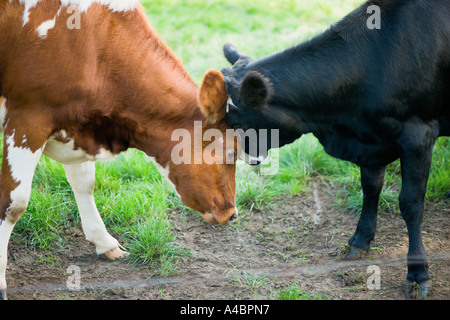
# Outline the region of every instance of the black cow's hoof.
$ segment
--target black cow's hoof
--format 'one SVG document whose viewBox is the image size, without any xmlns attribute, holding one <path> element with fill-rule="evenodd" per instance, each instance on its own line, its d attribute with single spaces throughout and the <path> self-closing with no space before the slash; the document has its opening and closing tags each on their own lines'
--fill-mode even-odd
<svg viewBox="0 0 450 320">
<path fill-rule="evenodd" d="M 0 300 L 7 300 L 6 290 L 0 290 Z"/>
<path fill-rule="evenodd" d="M 357 248 L 353 246 L 350 246 L 348 254 L 346 255 L 344 259 L 347 260 L 352 260 L 359 259 L 367 255 L 368 251 L 363 249 Z"/>
<path fill-rule="evenodd" d="M 406 296 L 407 298 L 418 299 L 422 299 L 426 297 L 427 297 L 430 292 L 431 288 L 431 279 L 420 284 L 415 283 L 417 282 L 412 282 L 408 281 L 406 285 Z"/>
</svg>

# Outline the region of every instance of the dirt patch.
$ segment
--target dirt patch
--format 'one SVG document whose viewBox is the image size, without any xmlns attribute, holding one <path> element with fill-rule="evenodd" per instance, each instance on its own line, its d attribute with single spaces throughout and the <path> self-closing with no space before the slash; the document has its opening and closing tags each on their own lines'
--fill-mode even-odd
<svg viewBox="0 0 450 320">
<path fill-rule="evenodd" d="M 237 226 L 223 228 L 206 225 L 197 216 L 174 213 L 173 221 L 177 235 L 177 241 L 193 254 L 178 261 L 176 276 L 162 277 L 157 275 L 157 269 L 128 263 L 124 261 L 110 262 L 94 253 L 94 248 L 86 242 L 78 229 L 68 231 L 69 248 L 56 250 L 52 252 L 34 251 L 11 244 L 7 276 L 9 299 L 77 299 L 82 300 L 105 299 L 198 299 L 277 299 L 280 291 L 285 289 L 293 283 L 304 292 L 331 299 L 357 300 L 368 299 L 403 299 L 406 274 L 406 257 L 408 242 L 405 224 L 399 213 L 379 214 L 377 235 L 369 255 L 356 261 L 343 261 L 341 252 L 356 228 L 357 219 L 356 215 L 336 206 L 334 192 L 321 185 L 310 195 L 279 199 L 270 210 L 264 212 L 254 211 L 241 219 Z M 450 202 L 446 200 L 438 204 L 427 205 L 423 227 L 423 239 L 429 258 L 430 271 L 433 277 L 433 287 L 429 299 L 450 299 L 450 293 L 450 243 L 449 226 Z M 71 274 L 67 272 L 69 266 L 77 266 L 81 272 L 81 291 L 68 291 L 66 283 Z M 375 273 L 367 273 L 370 266 L 379 267 L 380 290 L 368 289 L 368 278 Z"/>
</svg>

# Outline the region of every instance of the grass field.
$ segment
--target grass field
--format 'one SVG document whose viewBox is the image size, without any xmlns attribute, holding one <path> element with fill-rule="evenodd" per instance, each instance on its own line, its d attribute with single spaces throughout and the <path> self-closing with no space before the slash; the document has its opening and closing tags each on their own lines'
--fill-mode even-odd
<svg viewBox="0 0 450 320">
<path fill-rule="evenodd" d="M 154 0 L 142 1 L 150 21 L 164 40 L 182 60 L 194 80 L 199 83 L 204 72 L 211 68 L 220 69 L 228 65 L 221 51 L 224 43 L 231 42 L 247 54 L 256 59 L 296 44 L 326 28 L 362 2 L 361 0 L 322 0 L 318 1 L 272 0 L 251 1 L 247 0 Z M 130 251 L 132 260 L 138 263 L 158 264 L 163 276 L 176 272 L 176 258 L 190 254 L 178 244 L 171 222 L 171 212 L 176 209 L 188 214 L 197 214 L 183 205 L 148 158 L 140 151 L 130 150 L 111 161 L 97 164 L 95 197 L 97 205 L 109 230 L 119 237 L 122 244 Z M 281 150 L 279 173 L 274 176 L 260 176 L 257 171 L 242 163 L 238 163 L 237 182 L 237 201 L 243 221 L 253 208 L 266 209 L 275 198 L 311 192 L 310 182 L 313 178 L 331 182 L 342 190 L 336 200 L 336 205 L 344 206 L 358 214 L 362 204 L 359 180 L 359 170 L 356 166 L 328 157 L 314 137 L 308 135 Z M 61 165 L 47 158 L 43 157 L 36 171 L 30 204 L 26 213 L 16 226 L 12 239 L 13 243 L 48 250 L 66 246 L 64 235 L 67 230 L 79 226 L 80 220 L 72 192 Z M 439 199 L 448 191 L 450 177 L 450 138 L 441 138 L 436 145 L 427 198 L 430 202 Z M 389 166 L 381 202 L 381 210 L 397 210 L 397 198 L 401 182 L 399 161 Z M 304 294 L 300 292 L 295 293 L 295 288 L 289 292 L 280 292 L 280 298 L 289 299 L 293 291 L 298 299 Z M 239 223 L 226 228 L 239 228 Z"/>
</svg>

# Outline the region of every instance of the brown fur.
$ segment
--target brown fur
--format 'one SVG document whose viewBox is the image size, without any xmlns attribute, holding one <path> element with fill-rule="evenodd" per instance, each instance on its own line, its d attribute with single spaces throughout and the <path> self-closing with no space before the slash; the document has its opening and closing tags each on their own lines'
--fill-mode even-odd
<svg viewBox="0 0 450 320">
<path fill-rule="evenodd" d="M 194 121 L 203 121 L 205 130 L 212 127 L 199 107 L 197 96 L 202 95 L 182 64 L 166 46 L 149 25 L 141 8 L 128 12 L 113 12 L 98 4 L 92 5 L 88 12 L 81 15 L 81 29 L 68 29 L 65 24 L 70 15 L 63 9 L 56 20 L 56 26 L 49 30 L 46 39 L 39 38 L 35 30 L 41 23 L 54 17 L 59 9 L 60 1 L 44 0 L 31 10 L 30 20 L 24 27 L 22 21 L 24 7 L 17 2 L 0 1 L 0 94 L 7 98 L 7 110 L 8 130 L 15 129 L 17 140 L 24 134 L 28 137 L 27 146 L 33 151 L 41 147 L 50 136 L 63 129 L 75 142 L 75 146 L 94 156 L 102 146 L 115 154 L 131 148 L 136 148 L 155 158 L 162 167 L 170 166 L 170 178 L 174 183 L 185 204 L 203 213 L 213 213 L 216 223 L 226 224 L 234 211 L 229 209 L 235 207 L 235 165 L 174 165 L 170 158 L 172 148 L 176 142 L 171 142 L 171 134 L 175 129 L 184 128 L 193 132 Z M 8 193 L 16 187 L 8 176 L 8 168 L 2 167 L 2 186 L 1 209 L 8 206 Z M 199 102 L 208 105 L 208 112 L 215 113 L 214 107 L 225 109 L 225 100 L 222 104 L 205 100 Z M 208 117 L 216 120 L 214 126 L 224 133 L 227 127 L 223 118 Z M 0 219 L 5 220 L 5 210 L 0 210 Z"/>
</svg>

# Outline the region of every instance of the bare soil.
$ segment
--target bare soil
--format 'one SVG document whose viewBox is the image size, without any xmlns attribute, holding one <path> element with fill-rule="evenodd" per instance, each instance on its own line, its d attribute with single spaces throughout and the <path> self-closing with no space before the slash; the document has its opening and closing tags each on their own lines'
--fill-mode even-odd
<svg viewBox="0 0 450 320">
<path fill-rule="evenodd" d="M 405 224 L 399 212 L 380 213 L 377 234 L 369 254 L 359 260 L 345 261 L 343 257 L 347 242 L 354 232 L 358 218 L 355 214 L 337 206 L 335 193 L 330 186 L 319 185 L 311 195 L 281 198 L 268 210 L 261 212 L 256 210 L 242 218 L 237 226 L 229 227 L 210 226 L 202 222 L 200 217 L 173 212 L 173 221 L 178 243 L 192 253 L 178 261 L 175 275 L 164 277 L 158 275 L 158 268 L 133 264 L 125 260 L 113 262 L 95 254 L 94 249 L 76 229 L 67 231 L 68 247 L 53 252 L 31 250 L 11 243 L 7 279 L 9 288 L 7 297 L 12 300 L 53 299 L 96 300 L 222 300 L 277 299 L 281 290 L 285 290 L 292 284 L 306 292 L 323 298 L 339 300 L 381 300 L 404 299 L 406 276 L 406 256 L 408 248 L 408 237 Z M 427 204 L 423 226 L 423 239 L 429 258 L 429 268 L 433 278 L 431 294 L 426 299 L 447 301 L 450 297 L 450 220 L 450 201 L 443 198 L 442 202 Z M 66 269 L 72 265 L 78 266 L 81 271 L 81 291 L 68 291 L 66 283 L 69 276 Z M 368 267 L 374 265 L 379 267 L 381 281 L 379 291 L 367 287 L 373 273 L 368 273 Z"/>
</svg>

